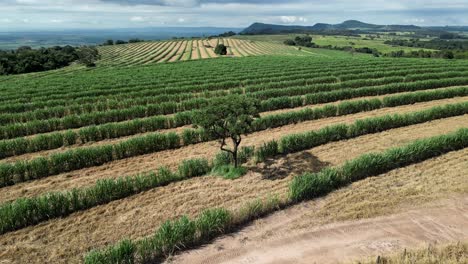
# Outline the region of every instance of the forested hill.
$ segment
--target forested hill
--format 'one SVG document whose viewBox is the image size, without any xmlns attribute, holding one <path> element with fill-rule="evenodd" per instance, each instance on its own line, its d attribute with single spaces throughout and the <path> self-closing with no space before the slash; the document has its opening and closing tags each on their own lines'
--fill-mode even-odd
<svg viewBox="0 0 468 264">
<path fill-rule="evenodd" d="M 253 35 L 256 34 L 270 34 L 293 33 L 303 33 L 317 31 L 358 30 L 365 31 L 416 31 L 425 30 L 424 28 L 412 25 L 378 25 L 366 23 L 360 21 L 354 20 L 349 20 L 339 24 L 334 24 L 318 23 L 312 26 L 283 25 L 279 25 L 259 23 L 255 23 L 243 30 L 241 34 Z"/>
</svg>

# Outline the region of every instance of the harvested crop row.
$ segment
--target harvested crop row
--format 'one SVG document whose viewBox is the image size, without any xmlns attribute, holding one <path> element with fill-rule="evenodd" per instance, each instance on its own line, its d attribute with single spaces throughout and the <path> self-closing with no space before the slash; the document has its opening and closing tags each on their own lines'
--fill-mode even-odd
<svg viewBox="0 0 468 264">
<path fill-rule="evenodd" d="M 114 124 L 115 128 L 112 133 L 110 127 L 106 125 L 89 128 L 83 128 L 76 130 L 67 131 L 63 133 L 58 132 L 49 134 L 44 134 L 36 137 L 22 138 L 0 141 L 0 159 L 5 157 L 4 161 L 24 160 L 36 156 L 44 156 L 45 154 L 56 153 L 53 149 L 62 148 L 74 148 L 77 144 L 94 145 L 100 145 L 100 142 L 115 143 L 127 139 L 133 135 L 140 136 L 146 131 L 151 132 L 155 130 L 167 132 L 173 131 L 182 132 L 184 127 L 180 127 L 164 130 L 165 126 L 158 126 L 152 125 L 148 127 L 144 125 L 147 121 L 151 123 L 152 118 L 122 122 L 122 129 L 126 131 L 117 132 L 118 124 Z M 401 105 L 433 100 L 449 98 L 468 95 L 468 88 L 462 87 L 458 88 L 441 88 L 433 90 L 402 93 L 384 96 L 372 96 L 342 101 L 337 103 L 338 115 L 354 113 L 357 111 L 368 111 L 385 107 L 393 107 Z M 319 104 L 311 106 L 265 112 L 261 113 L 261 117 L 265 120 L 261 126 L 264 128 L 270 128 L 297 122 L 314 119 L 315 113 L 309 110 L 328 105 L 326 104 Z M 135 129 L 131 129 L 132 122 L 141 122 Z M 33 154 L 21 155 L 25 153 L 37 153 L 37 155 Z M 371 101 L 371 99 L 380 100 L 380 104 L 376 101 Z M 95 144 L 88 144 L 91 142 L 98 142 Z M 328 104 L 329 107 L 336 104 Z M 361 105 L 369 105 L 363 108 Z M 351 107 L 354 102 L 356 106 Z M 263 122 L 256 122 L 260 125 Z M 109 138 L 117 138 L 112 140 Z"/>
<path fill-rule="evenodd" d="M 120 178 L 116 181 L 108 180 L 104 182 L 99 181 L 96 186 L 85 189 L 77 189 L 67 193 L 51 193 L 47 195 L 30 199 L 22 198 L 14 202 L 0 206 L 0 233 L 6 232 L 52 218 L 64 216 L 77 211 L 83 210 L 121 198 L 130 196 L 168 183 L 202 175 L 210 171 L 211 163 L 206 160 L 198 160 L 184 161 L 178 167 L 178 173 L 170 173 L 168 169 L 159 169 L 158 173 L 152 173 L 135 177 Z M 358 120 L 351 125 L 341 124 L 337 126 L 328 126 L 323 129 L 307 132 L 303 134 L 295 134 L 284 136 L 278 141 L 268 143 L 252 151 L 256 161 L 263 161 L 268 157 L 272 157 L 276 155 L 295 152 L 336 141 L 353 138 L 368 134 L 380 132 L 386 130 L 418 124 L 425 123 L 433 120 L 452 117 L 468 112 L 467 110 L 463 111 L 462 105 L 448 105 L 444 107 L 437 107 L 421 112 L 415 112 L 404 115 L 395 115 Z M 251 154 L 247 154 L 247 161 Z"/>
<path fill-rule="evenodd" d="M 0 195 L 0 201 L 6 201 L 23 196 L 35 196 L 48 191 L 53 191 L 68 190 L 74 187 L 81 187 L 93 185 L 97 179 L 115 178 L 154 170 L 163 165 L 173 168 L 177 166 L 180 160 L 184 159 L 203 158 L 210 158 L 219 151 L 218 146 L 216 142 L 208 142 L 187 146 L 179 149 L 162 151 L 151 154 L 148 154 L 113 162 L 101 166 L 78 170 L 71 172 L 49 177 L 31 182 L 22 183 L 12 186 L 2 188 Z M 450 99 L 393 108 L 374 110 L 374 111 L 343 116 L 310 121 L 254 133 L 243 139 L 245 146 L 259 146 L 264 143 L 274 139 L 278 139 L 283 135 L 319 129 L 329 125 L 340 123 L 350 123 L 363 118 L 395 113 L 404 113 L 427 109 L 431 107 L 445 103 L 449 103 L 464 102 L 458 98 L 456 99 Z M 29 190 L 25 194 L 23 190 Z M 459 125 L 463 125 L 462 121 Z"/>
<path fill-rule="evenodd" d="M 211 207 L 222 206 L 226 208 L 235 208 L 241 203 L 272 192 L 281 193 L 287 192 L 289 177 L 277 181 L 265 180 L 260 174 L 252 173 L 238 180 L 230 181 L 215 177 L 205 177 L 201 179 L 192 179 L 149 191 L 145 193 L 88 210 L 88 211 L 74 214 L 67 218 L 53 220 L 39 225 L 3 235 L 0 239 L 1 244 L 7 246 L 4 256 L 5 260 L 15 257 L 18 261 L 26 260 L 30 254 L 37 254 L 38 261 L 78 262 L 86 249 L 90 247 L 101 247 L 108 243 L 114 243 L 124 237 L 135 239 L 148 235 L 166 219 L 172 219 L 185 214 L 192 216 L 198 214 L 201 210 Z M 338 154 L 343 152 L 343 146 L 351 148 L 359 144 L 364 152 L 347 155 L 344 160 L 319 160 L 330 165 L 339 164 L 354 157 L 367 152 L 404 144 L 415 139 L 447 132 L 447 123 L 440 123 L 440 120 L 427 124 L 414 126 L 390 131 L 383 137 L 379 134 L 360 137 L 349 141 L 332 143 L 323 147 L 329 156 L 330 152 Z M 32 242 L 39 245 L 45 241 L 49 244 L 45 249 L 37 250 L 30 246 Z M 15 243 L 15 250 L 7 248 L 11 243 Z M 67 228 L 67 235 L 63 236 L 63 228 Z M 315 156 L 320 157 L 320 152 L 314 152 Z M 333 149 L 333 144 L 339 144 Z M 153 202 L 158 199 L 158 203 Z"/>
</svg>

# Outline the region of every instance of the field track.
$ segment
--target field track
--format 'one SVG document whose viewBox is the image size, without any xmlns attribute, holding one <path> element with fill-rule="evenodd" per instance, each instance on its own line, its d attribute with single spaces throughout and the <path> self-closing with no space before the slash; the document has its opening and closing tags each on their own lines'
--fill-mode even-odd
<svg viewBox="0 0 468 264">
<path fill-rule="evenodd" d="M 219 207 L 235 210 L 248 202 L 274 194 L 284 200 L 288 197 L 290 181 L 305 172 L 316 172 L 324 168 L 339 166 L 364 154 L 402 146 L 417 140 L 449 133 L 468 126 L 468 64 L 462 61 L 356 58 L 352 60 L 306 56 L 258 56 L 271 54 L 298 55 L 298 50 L 282 50 L 270 43 L 224 38 L 140 43 L 102 47 L 102 65 L 123 65 L 132 67 L 98 67 L 92 70 L 78 70 L 70 75 L 63 75 L 60 71 L 42 75 L 26 75 L 18 79 L 6 79 L 1 82 L 0 129 L 0 183 L 0 218 L 2 205 L 21 198 L 39 197 L 51 192 L 62 192 L 96 186 L 97 181 L 151 172 L 163 166 L 175 172 L 182 160 L 200 158 L 212 160 L 219 151 L 217 140 L 188 142 L 182 134 L 190 130 L 193 112 L 204 108 L 211 99 L 234 93 L 256 98 L 261 102 L 261 113 L 256 131 L 242 138 L 242 146 L 261 147 L 263 143 L 273 140 L 279 141 L 288 135 L 309 132 L 340 124 L 352 125 L 365 119 L 386 117 L 390 115 L 425 116 L 422 120 L 366 132 L 344 140 L 328 141 L 314 147 L 272 157 L 259 164 L 247 163 L 248 173 L 239 179 L 229 180 L 212 175 L 181 179 L 172 183 L 111 200 L 65 216 L 44 220 L 0 234 L 0 263 L 28 263 L 34 254 L 36 263 L 80 263 L 89 250 L 102 248 L 126 238 L 137 240 L 150 235 L 165 221 L 187 215 L 193 218 L 205 209 Z M 467 174 L 466 148 L 383 174 L 378 179 L 404 178 L 403 172 L 427 182 L 412 199 L 430 202 L 435 199 L 451 193 L 463 193 L 468 187 L 462 176 Z M 116 151 L 100 164 L 82 162 L 81 167 L 65 167 L 51 160 L 77 158 L 80 162 L 91 156 L 92 152 L 103 147 L 113 149 L 117 146 L 127 148 L 124 157 Z M 132 147 L 135 142 L 156 135 L 177 137 L 177 142 L 166 146 L 163 140 L 143 144 L 159 146 L 140 152 Z M 221 58 L 214 60 L 199 60 L 203 58 L 216 57 L 212 49 L 218 43 L 227 43 L 229 56 L 247 58 Z M 340 208 L 347 216 L 336 214 L 333 221 L 353 219 L 352 215 L 370 218 L 363 206 L 353 212 Z M 375 215 L 393 213 L 392 205 L 375 205 Z M 435 191 L 434 174 L 446 170 L 438 179 L 440 189 Z M 340 205 L 332 203 L 332 198 L 344 190 L 339 190 L 322 199 L 330 199 L 330 207 Z M 404 180 L 398 187 L 403 189 L 416 183 Z M 366 183 L 367 179 L 342 189 Z M 299 224 L 308 225 L 298 214 Z M 41 162 L 48 162 L 50 170 L 45 169 Z M 344 195 L 339 199 L 352 199 L 352 195 Z M 185 63 L 161 63 L 192 60 Z M 314 200 L 305 203 L 316 205 Z"/>
</svg>

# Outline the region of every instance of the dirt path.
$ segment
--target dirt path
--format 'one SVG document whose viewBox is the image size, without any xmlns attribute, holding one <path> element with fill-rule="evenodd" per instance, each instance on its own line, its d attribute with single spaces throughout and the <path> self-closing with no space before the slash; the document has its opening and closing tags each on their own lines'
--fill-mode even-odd
<svg viewBox="0 0 468 264">
<path fill-rule="evenodd" d="M 112 162 L 99 166 L 78 170 L 24 183 L 2 188 L 0 194 L 0 203 L 21 197 L 29 197 L 39 195 L 49 191 L 54 191 L 67 190 L 92 185 L 99 179 L 116 178 L 122 176 L 145 172 L 154 170 L 163 165 L 174 169 L 183 159 L 200 158 L 212 158 L 219 150 L 218 145 L 216 141 L 212 141 L 188 146 L 173 150 L 167 150 Z M 426 109 L 443 103 L 458 102 L 462 99 L 461 98 L 442 100 L 400 107 L 380 109 L 378 110 L 350 115 L 310 121 L 281 127 L 253 133 L 243 139 L 243 146 L 258 146 L 267 141 L 279 138 L 284 135 L 318 129 L 330 125 L 340 123 L 351 123 L 359 119 L 388 114 L 411 112 Z M 468 123 L 468 115 L 450 118 L 443 120 L 432 121 L 435 123 L 442 122 L 448 122 L 441 128 L 446 128 L 440 133 L 445 133 L 449 128 L 452 129 L 463 127 Z M 423 127 L 429 124 L 422 124 Z"/>
<path fill-rule="evenodd" d="M 264 264 L 269 263 L 335 263 L 349 261 L 390 252 L 398 251 L 408 248 L 416 248 L 429 243 L 438 243 L 455 242 L 468 239 L 468 195 L 459 200 L 450 200 L 431 208 L 416 210 L 389 216 L 357 221 L 349 221 L 330 224 L 293 232 L 289 229 L 294 218 L 301 212 L 293 208 L 274 214 L 263 220 L 261 225 L 252 225 L 231 236 L 227 236 L 204 248 L 192 251 L 176 257 L 171 263 L 202 263 L 206 264 L 213 263 L 237 264 L 244 263 Z"/>
<path fill-rule="evenodd" d="M 149 235 L 164 221 L 185 215 L 193 216 L 207 208 L 218 207 L 235 208 L 258 197 L 265 197 L 272 193 L 283 195 L 287 193 L 288 183 L 294 175 L 303 171 L 315 171 L 325 166 L 336 165 L 370 151 L 375 151 L 405 144 L 415 139 L 449 132 L 466 123 L 467 120 L 451 119 L 450 122 L 440 120 L 420 125 L 396 129 L 382 133 L 369 135 L 350 140 L 332 143 L 301 153 L 289 155 L 276 161 L 265 168 L 254 169 L 242 178 L 235 180 L 225 180 L 219 177 L 211 176 L 195 178 L 175 183 L 81 212 L 76 213 L 64 218 L 56 219 L 0 236 L 0 259 L 8 263 L 24 263 L 30 261 L 33 254 L 37 263 L 77 263 L 85 252 L 92 248 L 101 247 L 126 237 L 134 239 Z M 419 191 L 418 195 L 441 194 L 449 192 L 463 184 L 467 185 L 465 178 L 468 168 L 461 167 L 468 156 L 468 149 L 444 155 L 444 159 L 432 161 L 423 166 L 424 174 L 409 179 L 419 179 L 434 171 L 433 178 L 423 179 L 417 186 L 435 183 L 434 179 L 439 181 L 437 186 L 447 186 L 447 188 L 435 191 L 432 185 L 426 188 L 410 189 L 414 192 Z M 352 188 L 345 197 L 351 197 L 362 188 Z M 405 186 L 405 181 L 391 186 Z M 384 189 L 388 189 L 388 182 L 383 182 Z M 54 187 L 59 183 L 48 183 Z M 290 171 L 280 170 L 289 167 Z M 456 166 L 446 161 L 453 161 Z M 191 155 L 184 150 L 183 154 Z M 393 197 L 395 193 L 388 193 Z M 309 217 L 305 217 L 304 224 Z M 334 211 L 328 207 L 328 211 Z"/>
<path fill-rule="evenodd" d="M 191 59 L 194 60 L 200 59 L 199 52 L 198 42 L 196 39 L 192 41 L 192 50 Z"/>
</svg>

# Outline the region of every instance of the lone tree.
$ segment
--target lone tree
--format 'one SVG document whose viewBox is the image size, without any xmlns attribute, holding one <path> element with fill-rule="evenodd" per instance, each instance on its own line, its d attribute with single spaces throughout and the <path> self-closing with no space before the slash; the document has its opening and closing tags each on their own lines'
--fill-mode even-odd
<svg viewBox="0 0 468 264">
<path fill-rule="evenodd" d="M 215 49 L 214 52 L 219 55 L 227 55 L 227 47 L 223 44 L 218 44 Z"/>
<path fill-rule="evenodd" d="M 195 117 L 194 124 L 196 126 L 204 128 L 210 135 L 219 139 L 221 150 L 230 153 L 234 162 L 234 167 L 238 168 L 238 152 L 239 146 L 242 140 L 242 136 L 252 131 L 254 119 L 259 116 L 259 104 L 258 100 L 244 96 L 238 95 L 232 95 L 225 97 L 212 100 L 209 105 L 198 113 Z M 229 144 L 225 141 L 230 139 L 233 144 Z"/>
</svg>

